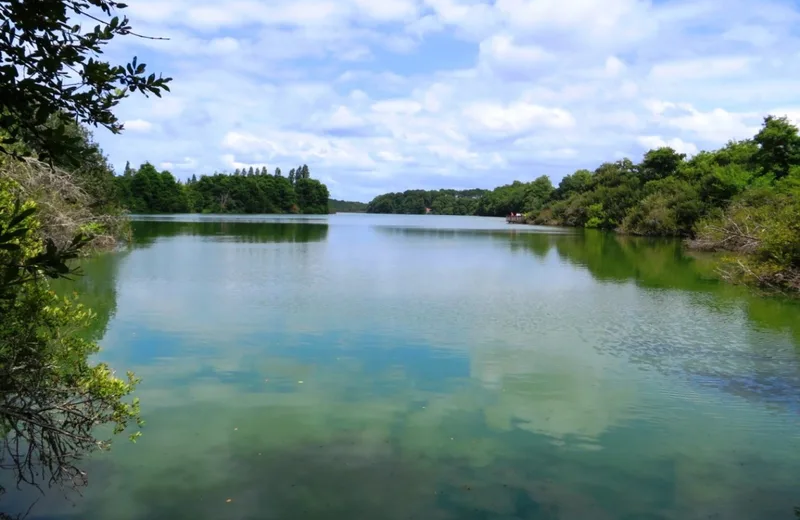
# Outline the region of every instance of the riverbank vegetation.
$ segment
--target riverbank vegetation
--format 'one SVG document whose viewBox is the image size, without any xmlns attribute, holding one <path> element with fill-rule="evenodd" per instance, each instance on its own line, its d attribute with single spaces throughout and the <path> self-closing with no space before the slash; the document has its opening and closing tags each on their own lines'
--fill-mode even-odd
<svg viewBox="0 0 800 520">
<path fill-rule="evenodd" d="M 429 192 L 415 190 L 378 196 L 368 205 L 368 211 L 378 213 L 425 213 L 428 207 L 431 213 L 501 216 L 514 212 L 524 212 L 526 221 L 532 224 L 592 228 L 636 235 L 682 237 L 690 248 L 735 253 L 724 260 L 720 272 L 727 280 L 749 282 L 767 287 L 800 291 L 800 136 L 797 128 L 784 117 L 767 116 L 758 134 L 750 139 L 729 142 L 719 150 L 702 152 L 690 158 L 670 148 L 650 150 L 638 164 L 626 159 L 602 164 L 593 171 L 579 170 L 563 178 L 556 188 L 545 175 L 530 182 L 516 182 L 487 191 L 473 190 L 476 196 L 466 197 L 453 190 Z M 442 207 L 433 204 L 444 191 L 464 209 L 458 212 L 451 211 L 452 205 Z"/>
<path fill-rule="evenodd" d="M 111 247 L 125 229 L 114 174 L 85 127 L 101 126 L 117 134 L 124 128 L 113 112 L 120 101 L 134 93 L 159 96 L 168 89 L 170 79 L 152 74 L 136 58 L 123 65 L 103 61 L 103 47 L 116 37 L 135 37 L 126 17 L 115 16 L 126 5 L 110 0 L 59 0 L 42 2 L 0 2 L 0 168 L 0 469 L 11 472 L 17 485 L 75 487 L 87 480 L 79 466 L 86 453 L 108 447 L 110 440 L 99 435 L 120 433 L 130 425 L 140 424 L 138 402 L 129 397 L 138 380 L 132 373 L 120 379 L 108 365 L 90 360 L 100 347 L 81 333 L 94 319 L 94 314 L 71 298 L 57 297 L 49 282 L 79 275 L 70 262 L 87 250 Z"/>
</svg>

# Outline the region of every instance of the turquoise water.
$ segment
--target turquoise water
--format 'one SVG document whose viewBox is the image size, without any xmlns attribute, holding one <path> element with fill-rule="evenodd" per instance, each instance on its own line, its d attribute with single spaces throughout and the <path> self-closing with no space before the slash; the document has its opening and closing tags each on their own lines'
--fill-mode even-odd
<svg viewBox="0 0 800 520">
<path fill-rule="evenodd" d="M 30 518 L 51 519 L 577 519 L 791 519 L 800 497 L 800 305 L 716 283 L 710 258 L 685 256 L 677 242 L 633 239 L 561 229 L 509 226 L 501 219 L 464 217 L 341 215 L 320 218 L 187 216 L 143 218 L 135 223 L 136 247 L 90 260 L 76 288 L 101 317 L 95 335 L 104 347 L 101 357 L 120 370 L 132 369 L 144 379 L 139 390 L 146 426 L 137 445 L 118 439 L 112 451 L 86 462 L 90 485 L 67 501 L 51 491 L 34 506 Z"/>
</svg>

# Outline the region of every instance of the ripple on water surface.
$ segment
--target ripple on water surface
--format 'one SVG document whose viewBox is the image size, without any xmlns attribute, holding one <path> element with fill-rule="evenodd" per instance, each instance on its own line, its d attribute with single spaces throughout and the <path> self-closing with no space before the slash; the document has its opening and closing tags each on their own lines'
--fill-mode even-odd
<svg viewBox="0 0 800 520">
<path fill-rule="evenodd" d="M 32 518 L 150 520 L 183 518 L 280 519 L 660 519 L 792 519 L 792 508 L 800 503 L 800 406 L 800 306 L 716 284 L 672 242 L 642 241 L 599 234 L 507 226 L 501 219 L 338 215 L 315 220 L 200 216 L 153 219 L 136 228 L 140 245 L 128 252 L 86 264 L 94 299 L 108 301 L 103 357 L 117 367 L 134 369 L 144 380 L 139 390 L 147 423 L 143 439 L 134 446 L 122 443 L 89 463 L 91 485 L 72 508 L 50 495 L 35 508 Z"/>
</svg>

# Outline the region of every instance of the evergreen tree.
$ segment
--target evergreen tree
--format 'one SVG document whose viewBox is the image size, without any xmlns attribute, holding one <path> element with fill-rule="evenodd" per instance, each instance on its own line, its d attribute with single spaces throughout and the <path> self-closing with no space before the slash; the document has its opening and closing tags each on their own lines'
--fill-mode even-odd
<svg viewBox="0 0 800 520">
<path fill-rule="evenodd" d="M 133 171 L 130 166 L 130 162 L 126 160 L 126 164 L 124 170 L 123 175 L 128 176 L 132 174 L 134 172 Z"/>
<path fill-rule="evenodd" d="M 282 173 L 280 167 L 276 167 L 275 173 L 275 177 L 282 177 Z"/>
<path fill-rule="evenodd" d="M 235 177 L 240 175 L 240 169 L 238 168 L 236 168 L 234 172 Z"/>
<path fill-rule="evenodd" d="M 249 169 L 247 175 L 249 176 L 253 176 L 254 174 L 254 169 L 251 165 Z"/>
<path fill-rule="evenodd" d="M 305 179 L 309 179 L 310 178 L 310 174 L 308 166 L 305 163 L 301 168 L 301 178 Z"/>
<path fill-rule="evenodd" d="M 295 184 L 296 180 L 296 175 L 295 170 L 294 168 L 290 170 L 288 178 L 289 178 L 289 182 L 293 185 Z"/>
</svg>

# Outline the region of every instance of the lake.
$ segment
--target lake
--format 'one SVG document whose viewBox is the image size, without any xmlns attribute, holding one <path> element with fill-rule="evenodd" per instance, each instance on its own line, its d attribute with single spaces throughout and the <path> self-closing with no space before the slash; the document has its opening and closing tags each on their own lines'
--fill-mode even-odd
<svg viewBox="0 0 800 520">
<path fill-rule="evenodd" d="M 100 357 L 121 371 L 131 369 L 144 379 L 138 390 L 146 425 L 137 444 L 118 438 L 112 451 L 86 462 L 90 485 L 68 503 L 52 492 L 38 502 L 29 518 L 94 520 L 253 519 L 309 520 L 708 519 L 792 519 L 800 500 L 800 304 L 716 282 L 711 258 L 685 255 L 677 241 L 649 240 L 572 230 L 508 225 L 500 218 L 337 214 L 323 217 L 197 216 L 140 217 L 134 224 L 136 245 L 123 252 L 98 256 L 84 263 L 85 276 L 72 285 L 99 314 L 98 327 L 90 332 L 105 348 Z"/>
</svg>

